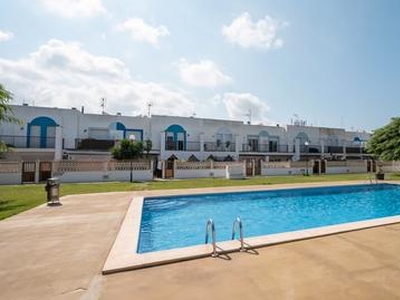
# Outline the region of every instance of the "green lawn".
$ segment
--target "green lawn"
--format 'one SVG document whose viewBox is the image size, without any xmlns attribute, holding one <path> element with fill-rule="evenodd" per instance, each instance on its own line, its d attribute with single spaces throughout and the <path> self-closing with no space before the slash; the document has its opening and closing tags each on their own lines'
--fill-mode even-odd
<svg viewBox="0 0 400 300">
<path fill-rule="evenodd" d="M 209 187 L 236 186 L 255 185 L 264 185 L 288 183 L 328 182 L 333 181 L 367 180 L 368 174 L 342 174 L 338 175 L 300 176 L 255 177 L 243 180 L 214 179 L 210 178 L 202 179 L 182 180 L 155 181 L 143 183 L 102 183 L 80 184 L 61 184 L 61 195 L 110 192 L 123 191 L 153 190 L 166 189 L 179 189 Z M 22 185 L 0 186 L 0 220 L 27 210 L 46 202 L 46 194 L 44 188 L 44 184 L 36 185 Z M 389 174 L 387 180 L 400 180 L 400 174 Z"/>
</svg>

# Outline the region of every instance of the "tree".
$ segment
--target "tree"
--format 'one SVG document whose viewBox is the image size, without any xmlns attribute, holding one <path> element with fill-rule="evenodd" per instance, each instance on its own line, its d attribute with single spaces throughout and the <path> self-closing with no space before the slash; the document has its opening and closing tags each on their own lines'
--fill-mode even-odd
<svg viewBox="0 0 400 300">
<path fill-rule="evenodd" d="M 10 106 L 10 102 L 13 98 L 13 94 L 9 91 L 5 89 L 3 85 L 0 82 L 0 123 L 3 122 L 20 123 L 20 122 L 15 116 L 14 118 L 13 112 Z"/>
<path fill-rule="evenodd" d="M 120 145 L 116 146 L 112 149 L 112 154 L 114 158 L 119 160 L 128 159 L 132 159 L 137 158 L 141 156 L 143 152 L 143 142 L 141 141 L 134 141 L 126 139 L 123 139 L 120 143 Z"/>
<path fill-rule="evenodd" d="M 400 160 L 400 117 L 395 117 L 397 118 L 392 118 L 390 123 L 374 131 L 374 132 L 367 144 L 367 152 L 374 154 L 378 157 L 383 160 Z"/>
<path fill-rule="evenodd" d="M 152 141 L 150 139 L 146 139 L 144 143 L 144 147 L 143 149 L 146 153 L 146 157 L 147 157 L 149 153 L 152 149 Z"/>
<path fill-rule="evenodd" d="M 4 88 L 4 87 L 0 82 L 0 123 L 4 122 L 8 122 L 20 124 L 22 122 L 15 117 L 14 118 L 13 112 L 9 104 L 13 97 L 12 93 Z M 6 152 L 8 152 L 9 149 L 7 145 L 4 141 L 0 140 L 0 158 L 2 158 Z"/>
</svg>

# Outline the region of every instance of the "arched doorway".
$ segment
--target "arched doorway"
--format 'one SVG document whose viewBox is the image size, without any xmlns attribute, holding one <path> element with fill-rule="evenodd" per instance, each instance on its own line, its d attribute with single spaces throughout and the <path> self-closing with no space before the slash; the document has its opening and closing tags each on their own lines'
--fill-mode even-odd
<svg viewBox="0 0 400 300">
<path fill-rule="evenodd" d="M 52 119 L 48 117 L 37 117 L 31 121 L 28 125 L 27 130 L 27 148 L 55 148 L 55 134 L 57 123 Z"/>
<path fill-rule="evenodd" d="M 165 149 L 171 151 L 175 150 L 176 151 L 186 151 L 186 132 L 182 126 L 175 124 L 170 126 L 165 130 Z"/>
</svg>

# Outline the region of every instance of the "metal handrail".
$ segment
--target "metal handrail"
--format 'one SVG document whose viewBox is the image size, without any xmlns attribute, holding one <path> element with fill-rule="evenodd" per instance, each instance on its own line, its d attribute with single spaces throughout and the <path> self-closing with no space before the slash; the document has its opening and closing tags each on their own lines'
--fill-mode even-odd
<svg viewBox="0 0 400 300">
<path fill-rule="evenodd" d="M 240 250 L 241 252 L 246 250 L 244 246 L 244 241 L 243 226 L 242 222 L 240 218 L 241 217 L 237 217 L 233 222 L 232 229 L 232 235 L 231 240 L 234 240 L 236 232 L 236 227 L 238 226 L 239 228 L 239 240 L 241 244 Z M 236 224 L 237 226 L 235 226 Z"/>
<path fill-rule="evenodd" d="M 206 226 L 206 231 L 205 240 L 205 244 L 208 244 L 209 235 L 210 229 L 211 231 L 211 236 L 213 251 L 211 255 L 213 257 L 217 257 L 218 255 L 217 251 L 216 250 L 216 241 L 215 226 L 214 222 L 211 218 L 207 221 Z"/>
<path fill-rule="evenodd" d="M 372 177 L 368 176 L 367 179 L 367 181 L 368 179 L 370 184 L 376 183 L 374 184 L 378 184 L 378 179 L 377 181 L 376 177 L 374 183 Z"/>
</svg>

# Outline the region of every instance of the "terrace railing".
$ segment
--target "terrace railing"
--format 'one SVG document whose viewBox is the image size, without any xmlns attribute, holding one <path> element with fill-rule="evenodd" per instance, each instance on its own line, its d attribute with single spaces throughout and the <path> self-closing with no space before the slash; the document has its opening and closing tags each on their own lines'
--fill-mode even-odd
<svg viewBox="0 0 400 300">
<path fill-rule="evenodd" d="M 22 163 L 20 162 L 0 162 L 0 174 L 5 174 L 18 173 L 22 172 Z"/>
<path fill-rule="evenodd" d="M 223 143 L 211 142 L 205 142 L 204 145 L 204 151 L 209 152 L 235 152 L 236 145 L 234 144 L 236 143 L 228 142 Z"/>
<path fill-rule="evenodd" d="M 0 135 L 0 141 L 2 141 L 10 147 L 17 148 L 48 148 L 50 149 L 55 147 L 55 137 L 30 136 L 29 138 L 26 136 L 4 135 Z"/>
<path fill-rule="evenodd" d="M 88 150 L 105 151 L 109 151 L 115 144 L 115 140 L 109 140 L 89 139 L 75 139 L 76 149 L 81 150 Z"/>
<path fill-rule="evenodd" d="M 261 144 L 251 145 L 244 143 L 246 144 L 242 144 L 242 152 L 248 152 L 267 153 L 288 153 L 289 151 L 289 146 L 287 145 L 279 145 Z"/>
</svg>

